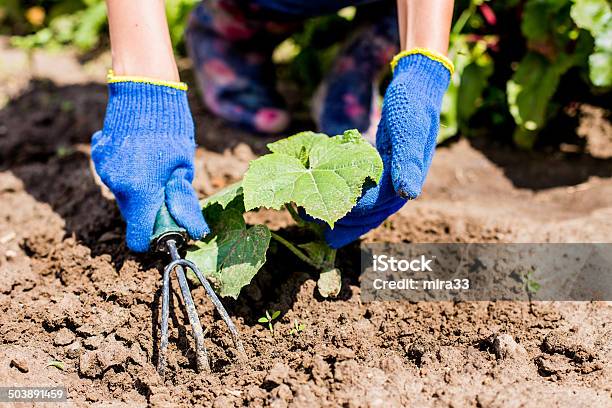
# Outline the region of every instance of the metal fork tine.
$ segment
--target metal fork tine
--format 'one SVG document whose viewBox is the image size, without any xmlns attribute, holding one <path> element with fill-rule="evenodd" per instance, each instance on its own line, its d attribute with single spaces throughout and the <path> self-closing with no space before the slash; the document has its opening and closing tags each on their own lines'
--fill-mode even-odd
<svg viewBox="0 0 612 408">
<path fill-rule="evenodd" d="M 161 307 L 162 311 L 161 322 L 161 343 L 159 351 L 159 355 L 157 369 L 159 375 L 163 377 L 166 364 L 166 356 L 169 337 L 168 331 L 169 309 L 170 277 L 171 268 L 166 267 L 163 274 L 162 297 L 162 302 Z"/>
<path fill-rule="evenodd" d="M 246 358 L 246 353 L 242 342 L 239 336 L 238 331 L 230 317 L 208 281 L 197 267 L 196 265 L 189 261 L 185 261 L 185 264 L 194 272 L 201 283 L 204 287 L 211 300 L 227 326 L 230 332 L 234 345 L 238 352 L 241 359 Z"/>
<path fill-rule="evenodd" d="M 208 359 L 208 354 L 204 342 L 204 334 L 196 308 L 191 295 L 183 267 L 186 261 L 180 258 L 178 251 L 173 240 L 168 240 L 166 244 L 173 260 L 167 267 L 175 270 L 190 323 L 196 345 L 196 356 L 197 370 L 210 372 L 210 365 Z"/>
<path fill-rule="evenodd" d="M 182 292 L 185 305 L 195 341 L 197 370 L 200 371 L 210 372 L 210 367 L 207 350 L 204 341 L 204 334 L 196 308 L 187 283 L 183 268 L 177 265 L 176 270 L 178 281 Z"/>
</svg>

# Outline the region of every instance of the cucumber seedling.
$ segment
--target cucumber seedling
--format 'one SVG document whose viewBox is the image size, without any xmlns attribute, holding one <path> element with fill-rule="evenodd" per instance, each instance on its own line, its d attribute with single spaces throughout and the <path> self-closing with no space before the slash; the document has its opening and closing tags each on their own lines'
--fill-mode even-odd
<svg viewBox="0 0 612 408">
<path fill-rule="evenodd" d="M 207 198 L 201 202 L 204 215 L 212 232 L 187 251 L 186 259 L 196 264 L 214 286 L 219 295 L 237 298 L 242 288 L 249 284 L 265 262 L 270 241 L 274 240 L 300 259 L 320 272 L 320 277 L 317 283 L 320 294 L 324 297 L 334 297 L 339 293 L 341 286 L 341 272 L 335 266 L 336 250 L 326 244 L 323 235 L 325 225 L 331 227 L 352 209 L 361 195 L 363 186 L 368 181 L 378 183 L 383 172 L 383 163 L 376 149 L 363 139 L 358 131 L 350 130 L 341 135 L 332 137 L 312 132 L 304 132 L 267 145 L 271 153 L 252 161 L 243 179 Z M 309 242 L 297 244 L 262 225 L 246 226 L 243 213 L 260 208 L 287 209 L 299 227 L 309 230 L 314 239 Z M 309 217 L 301 217 L 297 209 Z"/>
</svg>

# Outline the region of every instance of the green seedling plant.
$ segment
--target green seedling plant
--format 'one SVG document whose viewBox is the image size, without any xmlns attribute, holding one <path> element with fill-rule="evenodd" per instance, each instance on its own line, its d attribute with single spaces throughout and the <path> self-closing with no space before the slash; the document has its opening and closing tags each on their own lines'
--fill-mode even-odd
<svg viewBox="0 0 612 408">
<path fill-rule="evenodd" d="M 525 284 L 525 288 L 528 296 L 529 302 L 530 313 L 536 316 L 536 314 L 533 308 L 533 296 L 541 289 L 541 285 L 535 278 L 535 271 L 536 270 L 532 269 L 525 274 L 523 280 Z"/>
<path fill-rule="evenodd" d="M 259 317 L 258 322 L 263 324 L 267 324 L 269 330 L 273 338 L 275 334 L 272 322 L 278 318 L 280 314 L 280 311 L 274 311 L 270 314 L 271 313 L 267 310 L 266 309 L 265 316 Z"/>
<path fill-rule="evenodd" d="M 532 269 L 532 270 L 528 272 L 525 276 L 525 283 L 527 292 L 532 295 L 537 293 L 541 288 L 541 287 L 540 283 L 536 280 L 534 275 L 536 271 Z"/>
<path fill-rule="evenodd" d="M 335 267 L 336 250 L 329 247 L 324 241 L 323 230 L 325 224 L 331 227 L 352 209 L 361 195 L 364 183 L 378 183 L 382 174 L 383 163 L 376 149 L 363 139 L 358 131 L 350 130 L 341 135 L 332 137 L 312 132 L 304 132 L 267 145 L 271 153 L 252 161 L 243 179 L 239 182 L 229 186 L 201 202 L 203 212 L 212 232 L 188 250 L 185 258 L 196 264 L 221 296 L 238 297 L 242 288 L 248 285 L 266 261 L 266 255 L 272 239 L 301 260 L 321 273 L 317 284 L 319 292 L 323 297 L 336 297 L 341 290 L 341 271 Z M 289 211 L 298 226 L 313 237 L 311 241 L 296 243 L 261 224 L 249 226 L 245 223 L 244 213 L 263 208 Z M 298 207 L 315 221 L 306 221 L 298 214 Z"/>
<path fill-rule="evenodd" d="M 305 327 L 306 326 L 302 323 L 300 323 L 296 320 L 294 320 L 294 323 L 293 328 L 289 330 L 288 334 L 294 336 L 296 336 L 303 331 L 304 331 Z"/>
</svg>

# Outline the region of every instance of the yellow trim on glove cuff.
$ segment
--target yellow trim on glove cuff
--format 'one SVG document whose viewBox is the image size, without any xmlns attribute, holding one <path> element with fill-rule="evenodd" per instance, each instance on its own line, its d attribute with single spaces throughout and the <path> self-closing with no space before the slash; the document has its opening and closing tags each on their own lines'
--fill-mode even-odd
<svg viewBox="0 0 612 408">
<path fill-rule="evenodd" d="M 164 86 L 184 91 L 188 91 L 188 87 L 186 83 L 182 82 L 159 80 L 145 77 L 135 76 L 116 76 L 113 71 L 114 70 L 109 70 L 107 76 L 107 80 L 108 84 L 113 83 L 128 82 L 143 83 L 161 86 Z"/>
<path fill-rule="evenodd" d="M 429 58 L 430 59 L 440 63 L 449 71 L 451 75 L 454 73 L 454 66 L 450 59 L 443 55 L 431 50 L 423 48 L 415 48 L 403 51 L 397 54 L 390 63 L 392 71 L 393 71 L 401 58 L 411 55 L 419 54 Z"/>
</svg>

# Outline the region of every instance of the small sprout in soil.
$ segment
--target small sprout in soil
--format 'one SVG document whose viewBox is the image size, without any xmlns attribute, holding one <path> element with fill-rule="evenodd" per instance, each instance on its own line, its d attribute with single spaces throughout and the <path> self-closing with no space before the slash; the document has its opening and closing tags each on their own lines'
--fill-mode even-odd
<svg viewBox="0 0 612 408">
<path fill-rule="evenodd" d="M 526 274 L 524 279 L 527 291 L 531 294 L 535 294 L 536 293 L 540 290 L 541 286 L 537 281 L 534 276 L 535 271 L 533 269 Z"/>
<path fill-rule="evenodd" d="M 274 333 L 275 334 L 272 322 L 279 317 L 280 313 L 280 311 L 272 311 L 271 315 L 270 312 L 266 310 L 265 315 L 265 316 L 258 318 L 258 322 L 263 324 L 267 324 L 270 332 L 274 337 Z"/>
<path fill-rule="evenodd" d="M 536 270 L 532 269 L 524 275 L 523 279 L 527 293 L 529 301 L 529 309 L 531 314 L 537 317 L 537 315 L 533 307 L 533 295 L 537 293 L 541 289 L 541 285 L 537 281 L 534 276 Z"/>
<path fill-rule="evenodd" d="M 54 367 L 62 371 L 64 371 L 65 365 L 64 367 L 64 362 L 57 360 L 51 360 L 47 365 L 47 367 Z"/>
<path fill-rule="evenodd" d="M 294 320 L 294 324 L 293 328 L 288 331 L 289 335 L 296 336 L 303 331 L 304 331 L 305 327 L 306 326 L 302 323 L 300 323 L 296 320 Z"/>
</svg>

